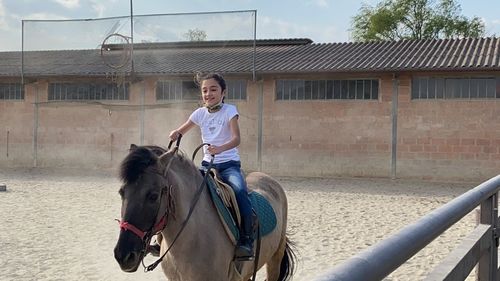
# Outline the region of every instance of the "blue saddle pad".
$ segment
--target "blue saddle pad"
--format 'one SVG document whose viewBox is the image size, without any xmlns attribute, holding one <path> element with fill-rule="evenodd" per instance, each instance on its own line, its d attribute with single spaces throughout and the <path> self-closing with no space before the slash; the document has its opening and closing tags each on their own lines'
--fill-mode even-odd
<svg viewBox="0 0 500 281">
<path fill-rule="evenodd" d="M 276 226 L 277 222 L 275 213 L 272 207 L 265 197 L 260 194 L 256 192 L 250 192 L 249 197 L 253 209 L 257 215 L 259 221 L 260 231 L 260 236 L 262 237 L 268 234 L 273 231 Z M 217 194 L 215 181 L 211 176 L 207 177 L 208 188 L 213 201 L 216 207 L 224 219 L 224 221 L 227 225 L 231 231 L 236 240 L 239 240 L 239 231 L 238 227 L 229 210 L 224 204 L 222 200 L 218 194 Z"/>
</svg>

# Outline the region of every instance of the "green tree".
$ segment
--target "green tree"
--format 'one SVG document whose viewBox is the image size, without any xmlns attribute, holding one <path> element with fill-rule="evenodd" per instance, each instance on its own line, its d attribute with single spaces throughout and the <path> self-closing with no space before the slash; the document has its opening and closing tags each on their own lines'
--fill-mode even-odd
<svg viewBox="0 0 500 281">
<path fill-rule="evenodd" d="M 359 14 L 352 18 L 351 33 L 354 41 L 390 40 L 411 39 L 455 38 L 469 37 L 479 37 L 484 36 L 485 30 L 484 24 L 479 17 L 474 17 L 470 19 L 461 15 L 461 7 L 453 0 L 384 0 L 375 7 L 372 7 L 367 4 L 363 4 L 359 11 Z"/>
<path fill-rule="evenodd" d="M 196 28 L 193 29 L 189 29 L 188 32 L 185 33 L 184 36 L 188 41 L 205 41 L 207 37 L 206 31 Z"/>
</svg>

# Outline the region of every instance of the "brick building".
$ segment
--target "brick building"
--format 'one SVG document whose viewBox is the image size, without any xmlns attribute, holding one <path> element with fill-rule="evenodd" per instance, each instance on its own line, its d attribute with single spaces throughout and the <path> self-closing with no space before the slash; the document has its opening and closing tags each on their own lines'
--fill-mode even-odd
<svg viewBox="0 0 500 281">
<path fill-rule="evenodd" d="M 255 45 L 249 41 L 135 44 L 133 52 L 133 76 L 130 63 L 123 69 L 124 83 L 102 62 L 101 54 L 95 50 L 73 50 L 0 53 L 0 167 L 71 167 L 98 169 L 115 169 L 126 153 L 130 143 L 167 145 L 169 132 L 183 122 L 199 104 L 198 92 L 193 81 L 193 73 L 216 71 L 224 74 L 229 83 L 228 101 L 239 107 L 242 138 L 241 151 L 244 170 L 260 170 L 275 175 L 327 177 L 334 176 L 391 177 L 451 181 L 481 181 L 500 173 L 500 38 L 480 38 L 476 39 L 424 40 L 385 42 L 316 44 L 307 39 L 258 40 Z M 181 148 L 189 154 L 199 142 L 198 132 L 191 132 L 183 141 Z"/>
</svg>

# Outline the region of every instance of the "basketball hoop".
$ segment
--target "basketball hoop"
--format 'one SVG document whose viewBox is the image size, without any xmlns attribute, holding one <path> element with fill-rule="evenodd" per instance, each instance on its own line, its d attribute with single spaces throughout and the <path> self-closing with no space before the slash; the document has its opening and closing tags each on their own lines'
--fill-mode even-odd
<svg viewBox="0 0 500 281">
<path fill-rule="evenodd" d="M 105 75 L 106 79 L 110 80 L 113 83 L 119 86 L 123 86 L 127 81 L 126 77 L 126 73 L 125 72 L 109 71 L 111 72 L 106 72 Z"/>
<path fill-rule="evenodd" d="M 123 35 L 118 33 L 114 33 L 107 36 L 103 41 L 100 52 L 102 60 L 105 64 L 111 68 L 116 70 L 120 70 L 126 66 L 130 62 L 132 47 L 129 41 L 129 37 Z"/>
</svg>

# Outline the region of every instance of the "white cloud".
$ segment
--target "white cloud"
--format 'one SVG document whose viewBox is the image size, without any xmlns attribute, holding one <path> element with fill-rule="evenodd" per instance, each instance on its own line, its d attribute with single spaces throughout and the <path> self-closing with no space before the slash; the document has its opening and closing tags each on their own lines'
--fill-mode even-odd
<svg viewBox="0 0 500 281">
<path fill-rule="evenodd" d="M 297 38 L 309 38 L 316 42 L 322 43 L 325 42 L 343 42 L 348 41 L 348 33 L 340 32 L 338 28 L 334 26 L 324 26 L 302 25 L 268 17 L 261 17 L 258 21 L 257 25 L 258 27 L 257 37 L 261 39 Z"/>
<path fill-rule="evenodd" d="M 106 10 L 106 7 L 102 2 L 96 1 L 91 1 L 90 3 L 93 10 L 97 13 L 97 17 L 101 18 L 102 16 L 103 18 Z"/>
<path fill-rule="evenodd" d="M 324 8 L 328 7 L 329 5 L 328 1 L 326 0 L 314 0 L 310 2 L 312 3 L 312 4 L 319 7 Z"/>
<path fill-rule="evenodd" d="M 107 17 L 109 17 L 110 11 L 112 15 L 117 13 L 121 16 L 122 15 L 119 11 L 118 13 L 117 10 L 122 10 L 124 5 L 122 4 L 127 3 L 125 10 L 128 12 L 129 10 L 128 1 L 121 0 L 108 0 L 104 1 L 100 0 L 85 0 L 85 1 L 96 14 L 98 18 Z"/>
<path fill-rule="evenodd" d="M 258 19 L 257 28 L 258 26 L 258 37 L 263 39 L 280 38 L 305 37 L 304 36 L 307 32 L 307 27 L 301 26 L 294 23 L 287 22 L 282 20 L 271 18 L 272 17 L 263 16 Z"/>
<path fill-rule="evenodd" d="M 20 26 L 20 21 L 16 20 L 13 16 L 10 10 L 7 10 L 3 0 L 0 0 L 0 29 L 2 36 L 0 42 L 0 51 L 9 50 L 7 51 L 19 50 L 20 46 L 20 31 L 16 27 Z"/>
<path fill-rule="evenodd" d="M 0 0 L 0 30 L 5 30 L 9 29 L 6 18 L 6 11 L 5 7 L 3 3 L 3 0 Z"/>
<path fill-rule="evenodd" d="M 499 36 L 500 34 L 500 19 L 489 19 L 481 18 L 481 20 L 485 26 L 486 37 L 487 36 Z"/>
<path fill-rule="evenodd" d="M 60 15 L 48 13 L 33 13 L 31 14 L 30 14 L 23 16 L 22 17 L 23 20 L 64 20 L 69 18 Z"/>
<path fill-rule="evenodd" d="M 75 9 L 79 7 L 80 5 L 80 1 L 78 0 L 52 0 L 55 2 L 59 4 L 68 9 Z"/>
</svg>

